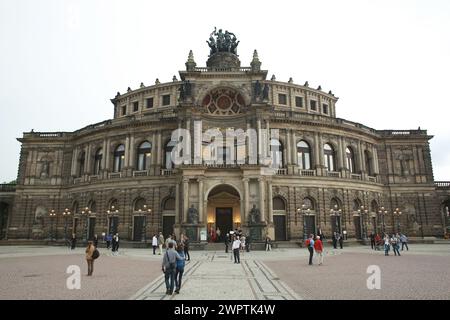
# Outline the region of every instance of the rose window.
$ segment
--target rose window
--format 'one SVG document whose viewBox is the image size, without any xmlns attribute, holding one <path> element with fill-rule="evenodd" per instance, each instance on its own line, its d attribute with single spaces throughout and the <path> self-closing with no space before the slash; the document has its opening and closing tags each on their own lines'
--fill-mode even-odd
<svg viewBox="0 0 450 320">
<path fill-rule="evenodd" d="M 215 115 L 231 115 L 240 113 L 242 108 L 245 104 L 243 97 L 238 93 L 230 89 L 223 88 L 221 89 L 216 89 L 207 94 L 204 98 L 202 103 L 203 107 L 207 108 L 208 112 Z"/>
</svg>

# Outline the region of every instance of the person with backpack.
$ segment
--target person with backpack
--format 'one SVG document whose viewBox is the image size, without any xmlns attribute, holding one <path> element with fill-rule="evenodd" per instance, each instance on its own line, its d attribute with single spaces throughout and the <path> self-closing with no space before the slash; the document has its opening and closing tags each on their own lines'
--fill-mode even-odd
<svg viewBox="0 0 450 320">
<path fill-rule="evenodd" d="M 185 262 L 185 253 L 183 244 L 180 244 L 177 248 L 176 250 L 182 259 L 176 261 L 175 283 L 175 293 L 178 294 L 180 290 L 182 282 L 182 277 L 184 272 Z"/>
<path fill-rule="evenodd" d="M 408 244 L 408 240 L 407 236 L 402 233 L 400 235 L 400 241 L 402 245 L 401 247 L 401 251 L 403 251 L 405 246 L 406 246 L 407 251 L 409 251 Z"/>
<path fill-rule="evenodd" d="M 168 295 L 172 295 L 174 289 L 175 279 L 177 260 L 183 259 L 174 249 L 174 242 L 168 242 L 168 246 L 163 257 L 162 266 L 162 270 L 165 275 L 166 293 Z"/>
<path fill-rule="evenodd" d="M 305 245 L 307 248 L 309 252 L 309 265 L 313 265 L 312 261 L 313 257 L 314 249 L 314 245 L 313 234 L 310 234 L 309 238 L 306 240 Z"/>
<path fill-rule="evenodd" d="M 320 236 L 317 236 L 315 241 L 314 242 L 314 248 L 318 262 L 318 265 L 322 265 L 323 263 L 323 244 L 321 240 L 320 241 Z"/>
<path fill-rule="evenodd" d="M 92 276 L 92 275 L 94 268 L 94 252 L 96 249 L 92 241 L 88 241 L 87 247 L 85 251 L 85 255 L 88 267 L 88 272 L 87 276 Z"/>
<path fill-rule="evenodd" d="M 392 248 L 394 252 L 394 255 L 397 256 L 397 255 L 400 256 L 399 247 L 399 240 L 395 234 L 393 234 L 391 238 L 391 242 Z"/>
</svg>

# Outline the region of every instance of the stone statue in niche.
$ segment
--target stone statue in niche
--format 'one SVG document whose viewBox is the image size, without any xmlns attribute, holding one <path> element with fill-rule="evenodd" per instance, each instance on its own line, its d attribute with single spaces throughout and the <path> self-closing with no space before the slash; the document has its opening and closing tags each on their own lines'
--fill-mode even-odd
<svg viewBox="0 0 450 320">
<path fill-rule="evenodd" d="M 50 174 L 50 162 L 48 160 L 44 160 L 42 164 L 40 175 L 40 178 L 48 178 Z"/>
<path fill-rule="evenodd" d="M 191 208 L 188 209 L 188 223 L 194 224 L 198 224 L 199 218 L 198 210 L 195 207 L 194 209 L 194 205 L 191 205 Z"/>
<path fill-rule="evenodd" d="M 258 223 L 260 220 L 260 210 L 256 208 L 256 205 L 253 205 L 253 207 L 250 211 L 249 216 L 249 223 L 252 224 Z"/>
</svg>

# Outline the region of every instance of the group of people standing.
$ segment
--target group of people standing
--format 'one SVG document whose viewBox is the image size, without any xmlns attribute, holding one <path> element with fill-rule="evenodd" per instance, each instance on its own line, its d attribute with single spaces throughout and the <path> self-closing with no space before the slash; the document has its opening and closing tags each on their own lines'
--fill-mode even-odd
<svg viewBox="0 0 450 320">
<path fill-rule="evenodd" d="M 310 234 L 309 238 L 305 241 L 305 247 L 308 249 L 309 253 L 309 265 L 313 265 L 313 260 L 314 252 L 316 253 L 317 261 L 318 261 L 318 265 L 322 265 L 323 263 L 323 244 L 321 238 L 322 237 L 318 235 L 314 240 L 314 235 Z"/>
<path fill-rule="evenodd" d="M 235 229 L 234 231 L 231 231 L 224 236 L 225 249 L 225 253 L 228 253 L 229 247 L 231 243 L 231 246 L 234 253 L 235 240 L 239 240 L 239 246 L 238 248 L 240 252 L 250 252 L 251 243 L 251 239 L 250 235 L 245 235 L 242 231 L 242 230 Z"/>
<path fill-rule="evenodd" d="M 395 256 L 399 256 L 401 255 L 399 250 L 400 248 L 400 243 L 402 244 L 401 251 L 403 251 L 405 246 L 408 252 L 409 250 L 408 243 L 408 239 L 405 234 L 397 233 L 391 235 L 385 234 L 385 235 L 382 241 L 384 242 L 384 246 L 385 256 L 389 256 L 389 252 L 391 247 L 392 247 Z"/>
</svg>

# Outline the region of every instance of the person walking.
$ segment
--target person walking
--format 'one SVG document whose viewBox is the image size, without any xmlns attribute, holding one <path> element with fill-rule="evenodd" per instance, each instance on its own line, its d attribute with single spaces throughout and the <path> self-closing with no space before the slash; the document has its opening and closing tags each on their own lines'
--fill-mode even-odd
<svg viewBox="0 0 450 320">
<path fill-rule="evenodd" d="M 111 248 L 112 236 L 113 235 L 109 234 L 106 236 L 106 243 L 107 249 L 110 249 Z"/>
<path fill-rule="evenodd" d="M 185 262 L 185 253 L 183 244 L 180 244 L 177 248 L 177 252 L 182 259 L 176 261 L 175 283 L 175 293 L 178 294 L 180 290 L 182 282 L 182 277 L 184 272 Z"/>
<path fill-rule="evenodd" d="M 165 242 L 164 237 L 162 233 L 163 232 L 159 232 L 158 244 L 159 248 L 159 255 L 161 255 L 163 251 L 163 245 Z"/>
<path fill-rule="evenodd" d="M 266 235 L 265 244 L 266 251 L 271 251 L 272 248 L 271 239 L 268 235 L 267 237 Z"/>
<path fill-rule="evenodd" d="M 333 232 L 332 238 L 333 248 L 336 249 L 337 249 L 337 233 L 335 232 Z"/>
<path fill-rule="evenodd" d="M 169 242 L 167 248 L 163 257 L 162 266 L 162 270 L 165 274 L 166 294 L 172 295 L 174 288 L 175 277 L 177 261 L 182 259 L 180 255 L 174 250 L 174 246 L 173 242 Z"/>
<path fill-rule="evenodd" d="M 384 239 L 384 244 L 385 256 L 389 256 L 390 244 L 390 240 L 388 235 L 386 233 Z"/>
<path fill-rule="evenodd" d="M 313 236 L 311 233 L 308 239 L 307 239 L 305 244 L 309 252 L 309 265 L 311 265 L 313 264 L 312 259 L 313 259 L 314 247 L 314 241 Z"/>
<path fill-rule="evenodd" d="M 93 241 L 88 241 L 87 247 L 85 251 L 85 255 L 88 267 L 88 272 L 87 276 L 92 276 L 93 271 L 94 267 L 94 261 L 93 254 L 96 248 L 93 243 Z"/>
<path fill-rule="evenodd" d="M 158 246 L 158 239 L 155 233 L 152 238 L 152 241 L 153 255 L 157 254 L 156 253 L 156 249 Z"/>
<path fill-rule="evenodd" d="M 93 243 L 96 248 L 98 247 L 98 236 L 96 233 L 94 236 Z"/>
<path fill-rule="evenodd" d="M 219 227 L 217 227 L 216 232 L 216 240 L 218 243 L 221 239 L 221 229 L 220 231 Z"/>
<path fill-rule="evenodd" d="M 185 235 L 183 236 L 184 238 L 183 244 L 184 250 L 184 255 L 186 259 L 187 257 L 187 261 L 190 261 L 189 246 L 190 242 L 189 238 Z"/>
<path fill-rule="evenodd" d="M 398 256 L 400 256 L 399 247 L 399 240 L 396 236 L 396 235 L 393 234 L 391 240 L 391 245 L 395 255 L 396 257 L 398 253 Z"/>
<path fill-rule="evenodd" d="M 116 237 L 114 234 L 112 237 L 111 245 L 111 249 L 112 255 L 116 255 L 116 248 L 117 244 Z"/>
<path fill-rule="evenodd" d="M 72 234 L 71 243 L 71 250 L 74 250 L 76 247 L 76 241 L 77 243 L 76 235 L 74 234 Z"/>
<path fill-rule="evenodd" d="M 229 233 L 227 233 L 224 240 L 225 246 L 225 253 L 228 253 L 229 241 L 229 235 L 230 237 Z"/>
<path fill-rule="evenodd" d="M 249 252 L 250 252 L 250 249 L 251 239 L 250 235 L 247 235 L 246 240 L 246 251 Z"/>
<path fill-rule="evenodd" d="M 318 265 L 322 265 L 323 263 L 323 244 L 321 240 L 320 241 L 320 236 L 317 236 L 315 241 L 314 242 L 314 248 L 318 262 Z"/>
<path fill-rule="evenodd" d="M 243 235 L 240 237 L 241 245 L 241 252 L 244 253 L 245 251 L 246 243 L 246 239 L 245 235 Z"/>
<path fill-rule="evenodd" d="M 372 231 L 369 236 L 371 245 L 371 249 L 374 250 L 375 248 L 375 236 Z"/>
<path fill-rule="evenodd" d="M 382 240 L 379 234 L 377 233 L 374 238 L 375 244 L 375 250 L 378 251 L 380 250 L 380 247 Z"/>
<path fill-rule="evenodd" d="M 116 246 L 115 251 L 117 255 L 118 253 L 118 251 L 120 243 L 119 239 L 119 235 L 117 232 L 115 236 L 116 238 Z"/>
<path fill-rule="evenodd" d="M 403 251 L 405 246 L 406 246 L 407 251 L 409 251 L 408 244 L 408 239 L 406 235 L 404 234 L 400 234 L 400 241 L 402 245 L 401 247 L 401 251 Z"/>
<path fill-rule="evenodd" d="M 342 235 L 338 232 L 337 235 L 337 241 L 339 242 L 340 248 L 341 249 L 343 249 L 343 243 L 344 239 Z"/>
<path fill-rule="evenodd" d="M 241 241 L 240 241 L 238 236 L 235 236 L 232 246 L 232 248 L 234 256 L 234 261 L 235 265 L 236 263 L 240 264 L 240 253 Z"/>
</svg>

